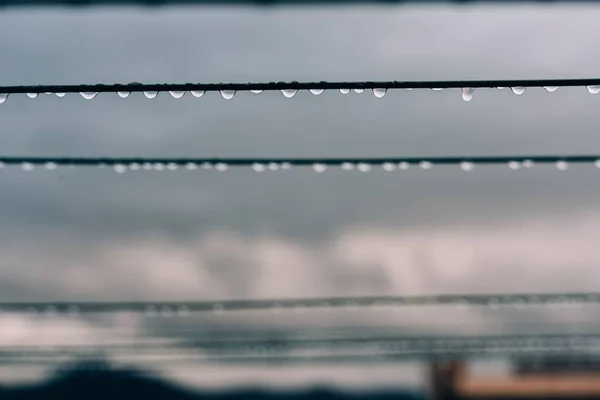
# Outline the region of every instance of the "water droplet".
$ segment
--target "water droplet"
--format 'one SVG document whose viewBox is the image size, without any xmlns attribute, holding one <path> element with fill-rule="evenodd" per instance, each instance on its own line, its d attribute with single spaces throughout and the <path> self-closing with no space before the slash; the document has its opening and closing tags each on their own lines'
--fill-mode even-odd
<svg viewBox="0 0 600 400">
<path fill-rule="evenodd" d="M 183 91 L 169 91 L 169 93 L 173 98 L 178 99 L 182 98 L 185 94 L 187 92 Z"/>
<path fill-rule="evenodd" d="M 323 93 L 325 89 L 320 89 L 320 88 L 318 89 L 309 89 L 310 93 L 312 93 L 314 95 L 319 95 Z"/>
<path fill-rule="evenodd" d="M 254 90 L 249 90 L 254 94 L 259 94 L 263 92 L 263 90 L 257 89 L 252 89 Z"/>
<path fill-rule="evenodd" d="M 128 96 L 132 93 L 128 91 L 118 91 L 117 94 L 120 98 L 125 98 L 130 97 Z"/>
<path fill-rule="evenodd" d="M 266 168 L 264 164 L 259 163 L 255 163 L 252 165 L 252 169 L 256 172 L 261 172 L 265 171 Z"/>
<path fill-rule="evenodd" d="M 49 170 L 55 170 L 57 168 L 57 164 L 53 162 L 48 162 L 45 164 L 45 168 Z"/>
<path fill-rule="evenodd" d="M 145 312 L 147 317 L 156 317 L 157 315 L 157 310 L 155 306 L 151 305 L 150 305 L 146 307 L 146 311 Z"/>
<path fill-rule="evenodd" d="M 195 163 L 189 162 L 191 163 L 187 163 L 185 167 L 186 169 L 191 171 L 192 170 L 197 170 L 198 167 L 196 163 Z"/>
<path fill-rule="evenodd" d="M 473 170 L 474 166 L 475 165 L 471 162 L 467 161 L 464 161 L 460 163 L 460 168 L 464 171 L 469 171 Z"/>
<path fill-rule="evenodd" d="M 141 169 L 141 165 L 138 163 L 133 163 L 129 164 L 128 168 L 133 171 L 139 171 Z"/>
<path fill-rule="evenodd" d="M 35 165 L 31 163 L 25 162 L 21 164 L 21 168 L 25 171 L 32 171 L 35 167 Z"/>
<path fill-rule="evenodd" d="M 197 98 L 201 98 L 205 93 L 206 92 L 202 90 L 196 91 L 198 90 L 191 90 L 190 92 L 192 95 L 193 96 Z"/>
<path fill-rule="evenodd" d="M 62 98 L 66 96 L 66 93 L 62 92 L 57 92 L 59 93 L 55 93 L 56 96 L 60 98 Z"/>
<path fill-rule="evenodd" d="M 289 162 L 284 162 L 281 164 L 281 168 L 284 170 L 288 170 L 292 168 L 292 164 Z"/>
<path fill-rule="evenodd" d="M 557 161 L 555 165 L 558 170 L 563 171 L 567 169 L 568 169 L 568 163 L 564 161 L 560 160 L 562 161 Z"/>
<path fill-rule="evenodd" d="M 189 307 L 182 305 L 183 306 L 179 306 L 177 312 L 179 316 L 184 317 L 189 315 L 190 311 Z"/>
<path fill-rule="evenodd" d="M 29 98 L 34 99 L 38 97 L 39 93 L 27 93 L 27 95 Z"/>
<path fill-rule="evenodd" d="M 0 162 L 0 169 L 4 168 L 6 164 L 4 162 Z"/>
<path fill-rule="evenodd" d="M 358 94 L 362 94 L 364 91 L 364 89 L 362 88 L 358 88 L 354 89 L 354 92 Z"/>
<path fill-rule="evenodd" d="M 80 310 L 78 306 L 72 305 L 67 308 L 67 314 L 72 317 L 75 317 L 79 316 Z"/>
<path fill-rule="evenodd" d="M 228 170 L 229 168 L 229 166 L 225 163 L 218 163 L 216 164 L 215 165 L 215 169 L 218 171 L 223 172 Z"/>
<path fill-rule="evenodd" d="M 382 168 L 386 171 L 391 172 L 395 170 L 396 169 L 396 165 L 393 163 L 385 162 L 387 163 L 383 163 Z"/>
<path fill-rule="evenodd" d="M 150 163 L 145 163 L 142 165 L 142 169 L 148 171 L 153 169 L 153 165 Z"/>
<path fill-rule="evenodd" d="M 384 97 L 387 91 L 387 89 L 383 88 L 375 88 L 371 90 L 373 91 L 373 93 L 376 98 L 380 98 Z"/>
<path fill-rule="evenodd" d="M 433 91 L 440 91 L 444 90 L 444 88 L 432 88 Z"/>
<path fill-rule="evenodd" d="M 166 165 L 166 169 L 170 171 L 174 171 L 178 169 L 178 165 L 175 163 L 171 162 Z"/>
<path fill-rule="evenodd" d="M 371 165 L 366 163 L 359 163 L 357 167 L 359 171 L 364 172 L 369 172 L 371 169 Z"/>
<path fill-rule="evenodd" d="M 517 161 L 509 161 L 507 165 L 512 170 L 517 170 L 521 168 L 521 163 Z"/>
<path fill-rule="evenodd" d="M 162 163 L 156 163 L 153 165 L 153 169 L 156 171 L 164 171 L 165 169 L 165 165 Z"/>
<path fill-rule="evenodd" d="M 157 91 L 144 91 L 143 93 L 145 97 L 149 99 L 153 99 L 157 97 L 158 93 Z"/>
<path fill-rule="evenodd" d="M 432 168 L 433 164 L 431 162 L 427 161 L 422 161 L 419 163 L 419 167 L 424 170 L 428 170 Z"/>
<path fill-rule="evenodd" d="M 113 167 L 114 171 L 117 173 L 122 174 L 126 172 L 127 172 L 127 166 L 123 164 L 115 164 Z"/>
<path fill-rule="evenodd" d="M 49 95 L 53 94 L 51 93 L 53 92 L 44 92 L 44 94 Z"/>
<path fill-rule="evenodd" d="M 533 161 L 528 159 L 522 162 L 523 167 L 527 168 L 531 168 L 535 165 Z"/>
<path fill-rule="evenodd" d="M 161 310 L 161 316 L 167 318 L 169 318 L 173 316 L 173 310 L 168 306 L 163 306 Z"/>
<path fill-rule="evenodd" d="M 345 95 L 350 93 L 350 89 L 340 89 L 340 93 Z"/>
<path fill-rule="evenodd" d="M 204 170 L 209 170 L 213 168 L 212 164 L 208 162 L 204 162 L 203 164 L 202 162 L 201 168 Z"/>
<path fill-rule="evenodd" d="M 596 160 L 594 164 L 595 164 L 596 168 L 599 168 L 600 170 L 600 159 L 598 160 Z"/>
<path fill-rule="evenodd" d="M 325 172 L 327 169 L 327 165 L 320 163 L 317 163 L 313 164 L 313 170 L 319 173 Z"/>
<path fill-rule="evenodd" d="M 341 168 L 344 170 L 349 171 L 354 169 L 355 167 L 355 165 L 353 163 L 345 162 L 341 164 Z"/>
<path fill-rule="evenodd" d="M 592 94 L 596 94 L 600 93 L 600 85 L 590 85 L 586 87 L 589 93 Z"/>
<path fill-rule="evenodd" d="M 505 89 L 503 88 L 505 87 L 496 87 L 496 89 L 501 90 Z"/>
<path fill-rule="evenodd" d="M 462 88 L 462 99 L 467 102 L 471 101 L 473 97 L 473 94 L 475 90 L 475 88 Z"/>
<path fill-rule="evenodd" d="M 218 303 L 213 305 L 213 313 L 219 315 L 223 314 L 225 310 L 224 306 L 222 304 Z"/>
<path fill-rule="evenodd" d="M 398 164 L 398 168 L 402 170 L 406 170 L 409 169 L 410 165 L 408 162 L 401 162 Z"/>
<path fill-rule="evenodd" d="M 47 306 L 44 311 L 45 315 L 48 317 L 54 317 L 57 315 L 58 311 L 56 307 L 52 306 Z"/>
<path fill-rule="evenodd" d="M 525 93 L 526 89 L 525 87 L 511 87 L 511 91 L 516 95 L 523 95 L 521 94 Z"/>
<path fill-rule="evenodd" d="M 0 104 L 4 104 L 2 103 L 6 102 L 7 98 L 8 98 L 8 94 L 2 93 L 0 93 Z"/>
<path fill-rule="evenodd" d="M 90 100 L 96 97 L 98 93 L 99 92 L 80 92 L 80 94 L 84 99 L 89 100 Z"/>
<path fill-rule="evenodd" d="M 273 162 L 272 162 L 267 165 L 268 170 L 275 171 L 279 169 L 279 165 L 277 163 Z"/>
<path fill-rule="evenodd" d="M 286 98 L 291 98 L 295 96 L 297 92 L 297 90 L 295 89 L 282 89 L 281 92 Z"/>
<path fill-rule="evenodd" d="M 545 86 L 544 89 L 549 92 L 554 92 L 559 89 L 559 86 Z"/>
<path fill-rule="evenodd" d="M 221 90 L 220 92 L 223 98 L 227 100 L 228 100 L 232 99 L 235 95 L 236 91 L 234 90 Z"/>
</svg>

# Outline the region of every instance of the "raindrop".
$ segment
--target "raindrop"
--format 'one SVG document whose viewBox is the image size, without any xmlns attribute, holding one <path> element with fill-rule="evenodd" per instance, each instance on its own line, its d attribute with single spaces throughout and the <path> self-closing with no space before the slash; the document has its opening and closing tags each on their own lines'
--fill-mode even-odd
<svg viewBox="0 0 600 400">
<path fill-rule="evenodd" d="M 57 164 L 53 162 L 48 162 L 45 164 L 45 168 L 49 170 L 55 170 L 57 168 Z"/>
<path fill-rule="evenodd" d="M 281 92 L 286 98 L 291 98 L 295 96 L 297 92 L 297 89 L 282 89 Z"/>
<path fill-rule="evenodd" d="M 254 94 L 259 94 L 263 92 L 264 91 L 259 89 L 255 89 L 253 90 L 249 90 Z"/>
<path fill-rule="evenodd" d="M 600 85 L 589 85 L 588 84 L 587 89 L 590 94 L 596 94 L 600 93 Z"/>
<path fill-rule="evenodd" d="M 402 170 L 407 170 L 410 166 L 411 165 L 407 162 L 401 162 L 398 164 L 398 168 Z"/>
<path fill-rule="evenodd" d="M 27 93 L 27 95 L 29 98 L 34 99 L 38 97 L 39 93 Z"/>
<path fill-rule="evenodd" d="M 464 171 L 469 171 L 473 170 L 474 166 L 475 165 L 471 162 L 467 161 L 464 161 L 460 163 L 460 168 Z"/>
<path fill-rule="evenodd" d="M 5 167 L 5 163 L 4 162 L 0 162 L 0 169 L 4 168 Z"/>
<path fill-rule="evenodd" d="M 162 163 L 156 163 L 153 165 L 153 169 L 157 171 L 164 171 L 165 167 L 166 166 Z"/>
<path fill-rule="evenodd" d="M 153 165 L 150 163 L 145 163 L 142 165 L 142 169 L 148 171 L 153 169 Z"/>
<path fill-rule="evenodd" d="M 98 93 L 99 92 L 80 92 L 80 94 L 84 99 L 89 100 L 90 100 L 96 97 Z"/>
<path fill-rule="evenodd" d="M 25 162 L 21 164 L 21 168 L 25 171 L 32 171 L 35 167 L 35 165 L 31 163 Z"/>
<path fill-rule="evenodd" d="M 261 172 L 265 171 L 266 168 L 264 164 L 259 163 L 255 163 L 252 165 L 252 169 L 256 172 Z"/>
<path fill-rule="evenodd" d="M 7 98 L 8 98 L 8 94 L 2 93 L 0 93 L 0 104 L 4 104 L 2 103 L 6 102 Z"/>
<path fill-rule="evenodd" d="M 345 162 L 341 164 L 341 167 L 342 169 L 347 171 L 352 170 L 356 167 L 355 166 L 353 163 Z"/>
<path fill-rule="evenodd" d="M 600 170 L 600 159 L 596 160 L 594 164 L 595 164 L 596 168 L 599 168 Z"/>
<path fill-rule="evenodd" d="M 557 161 L 555 165 L 558 170 L 563 171 L 567 169 L 568 169 L 568 163 L 564 161 L 560 160 L 561 161 Z"/>
<path fill-rule="evenodd" d="M 268 170 L 275 171 L 279 169 L 279 165 L 277 163 L 273 162 L 272 162 L 267 165 Z"/>
<path fill-rule="evenodd" d="M 350 93 L 350 89 L 340 89 L 340 93 L 345 95 Z"/>
<path fill-rule="evenodd" d="M 175 163 L 171 162 L 166 165 L 166 169 L 170 171 L 174 171 L 178 169 L 178 165 Z"/>
<path fill-rule="evenodd" d="M 218 163 L 215 165 L 215 169 L 220 172 L 223 172 L 228 170 L 229 168 L 229 166 L 225 163 Z"/>
<path fill-rule="evenodd" d="M 120 98 L 127 98 L 131 93 L 132 92 L 126 91 L 118 91 L 117 94 Z"/>
<path fill-rule="evenodd" d="M 60 93 L 55 93 L 56 96 L 60 98 L 62 98 L 66 96 L 66 93 L 62 92 L 58 92 Z"/>
<path fill-rule="evenodd" d="M 431 162 L 427 161 L 422 161 L 419 163 L 419 167 L 424 170 L 428 170 L 432 168 L 433 164 Z"/>
<path fill-rule="evenodd" d="M 133 171 L 139 171 L 141 169 L 141 165 L 138 163 L 132 163 L 129 165 L 129 169 Z"/>
<path fill-rule="evenodd" d="M 327 165 L 320 163 L 317 163 L 313 164 L 313 170 L 319 173 L 325 172 L 327 169 Z"/>
<path fill-rule="evenodd" d="M 292 164 L 289 162 L 284 162 L 281 164 L 281 168 L 285 170 L 288 170 L 292 168 Z"/>
<path fill-rule="evenodd" d="M 358 94 L 360 94 L 364 92 L 364 89 L 362 88 L 358 88 L 354 89 L 354 92 Z"/>
<path fill-rule="evenodd" d="M 516 86 L 518 87 L 511 87 L 511 91 L 516 95 L 521 95 L 526 92 L 526 88 L 524 87 Z"/>
<path fill-rule="evenodd" d="M 235 95 L 236 91 L 234 90 L 221 90 L 220 92 L 223 98 L 227 100 L 228 100 L 232 99 Z"/>
<path fill-rule="evenodd" d="M 442 88 L 432 88 L 433 91 L 441 91 L 445 89 Z"/>
<path fill-rule="evenodd" d="M 549 92 L 554 92 L 559 89 L 559 86 L 545 86 L 544 89 Z"/>
<path fill-rule="evenodd" d="M 359 171 L 364 172 L 369 172 L 371 169 L 371 165 L 366 163 L 359 163 L 357 167 Z"/>
<path fill-rule="evenodd" d="M 158 93 L 157 91 L 144 91 L 143 93 L 145 97 L 149 99 L 153 99 L 157 97 Z"/>
<path fill-rule="evenodd" d="M 201 166 L 202 169 L 207 170 L 212 169 L 212 164 L 208 162 L 204 162 Z"/>
<path fill-rule="evenodd" d="M 393 163 L 385 162 L 387 163 L 383 163 L 382 168 L 386 171 L 391 172 L 395 170 L 396 169 L 396 165 Z"/>
<path fill-rule="evenodd" d="M 199 91 L 195 91 L 193 90 L 189 92 L 195 97 L 198 98 L 202 97 L 205 93 L 206 92 L 201 90 Z"/>
<path fill-rule="evenodd" d="M 223 305 L 219 303 L 218 303 L 213 306 L 213 313 L 220 315 L 224 313 L 225 309 Z"/>
<path fill-rule="evenodd" d="M 509 161 L 508 163 L 508 167 L 512 170 L 516 170 L 520 169 L 521 165 L 520 162 L 516 161 Z"/>
<path fill-rule="evenodd" d="M 187 92 L 183 91 L 169 91 L 169 93 L 173 98 L 178 99 L 182 98 L 185 94 Z"/>
<path fill-rule="evenodd" d="M 319 95 L 323 93 L 324 91 L 325 90 L 320 88 L 318 89 L 309 89 L 310 93 L 312 93 L 314 95 Z"/>
<path fill-rule="evenodd" d="M 189 162 L 191 163 L 187 163 L 185 167 L 186 169 L 191 171 L 192 170 L 197 170 L 198 167 L 196 163 L 195 163 Z"/>
<path fill-rule="evenodd" d="M 376 98 L 380 98 L 384 97 L 387 91 L 387 89 L 383 88 L 375 88 L 371 90 L 373 91 L 373 93 Z"/>
<path fill-rule="evenodd" d="M 503 88 L 505 87 L 496 87 L 496 89 L 501 90 L 505 89 Z"/>
<path fill-rule="evenodd" d="M 467 102 L 471 101 L 473 97 L 473 94 L 475 90 L 475 88 L 462 88 L 462 99 Z"/>
<path fill-rule="evenodd" d="M 528 159 L 526 160 L 524 160 L 522 164 L 524 168 L 531 168 L 535 165 L 533 161 Z"/>
<path fill-rule="evenodd" d="M 127 172 L 127 166 L 126 166 L 123 164 L 115 164 L 113 167 L 114 171 L 117 173 L 122 174 L 126 172 Z"/>
</svg>

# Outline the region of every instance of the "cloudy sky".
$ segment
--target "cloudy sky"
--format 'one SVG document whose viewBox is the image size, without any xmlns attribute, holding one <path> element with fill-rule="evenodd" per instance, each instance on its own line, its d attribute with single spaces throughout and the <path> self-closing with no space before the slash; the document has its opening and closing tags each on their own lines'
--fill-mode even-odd
<svg viewBox="0 0 600 400">
<path fill-rule="evenodd" d="M 390 173 L 376 168 L 368 173 L 329 170 L 322 175 L 307 169 L 257 174 L 251 170 L 114 173 L 110 170 L 83 169 L 25 172 L 15 167 L 0 170 L 0 301 L 167 300 L 441 293 L 599 290 L 600 189 L 596 186 L 600 173 L 594 166 L 574 166 L 563 172 L 551 166 L 514 171 L 503 166 L 479 167 L 467 173 L 454 166 Z M 591 6 L 436 6 L 428 7 L 275 8 L 93 9 L 2 10 L 0 14 L 0 85 L 39 84 L 287 81 L 578 78 L 597 76 L 600 66 L 596 37 L 600 8 Z M 199 100 L 188 94 L 178 101 L 163 93 L 151 101 L 138 94 L 122 100 L 114 94 L 101 94 L 95 98 L 13 95 L 0 108 L 0 151 L 1 155 L 251 157 L 500 155 L 600 153 L 595 110 L 600 99 L 581 88 L 562 88 L 553 94 L 534 88 L 517 97 L 508 90 L 477 90 L 471 103 L 461 101 L 460 91 L 391 91 L 381 100 L 368 93 L 343 95 L 331 90 L 317 97 L 302 91 L 290 100 L 277 93 L 239 93 L 230 102 L 211 92 Z M 38 324 L 13 315 L 1 320 L 4 325 L 32 331 Z M 77 330 L 62 322 L 54 340 L 70 340 Z M 80 322 L 84 337 L 97 337 L 89 322 Z M 35 345 L 40 337 L 20 334 L 16 336 Z M 0 342 L 11 345 L 15 336 L 0 337 Z M 466 317 L 491 319 L 476 312 Z"/>
</svg>

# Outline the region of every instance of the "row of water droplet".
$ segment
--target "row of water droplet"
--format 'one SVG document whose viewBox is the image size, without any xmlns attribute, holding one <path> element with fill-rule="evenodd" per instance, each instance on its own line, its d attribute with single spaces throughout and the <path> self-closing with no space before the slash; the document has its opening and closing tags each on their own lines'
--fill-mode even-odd
<svg viewBox="0 0 600 400">
<path fill-rule="evenodd" d="M 470 87 L 466 87 L 462 89 L 462 96 L 463 100 L 468 101 L 472 100 L 475 88 Z M 229 100 L 235 96 L 237 90 L 221 90 L 220 93 L 223 98 Z M 380 98 L 384 97 L 387 92 L 387 88 L 373 88 L 372 92 L 375 97 Z M 297 89 L 282 89 L 281 92 L 286 98 L 291 98 L 295 96 L 298 91 Z M 79 94 L 85 99 L 90 100 L 97 96 L 99 92 L 80 92 Z M 355 89 L 339 89 L 340 93 L 347 94 L 353 91 L 358 94 L 363 93 L 366 89 L 359 88 Z M 144 96 L 149 99 L 153 99 L 157 97 L 160 91 L 143 91 Z M 600 93 L 600 85 L 591 85 L 586 87 L 589 93 L 594 94 Z M 187 91 L 169 91 L 168 93 L 174 98 L 179 99 L 185 95 Z M 517 95 L 521 95 L 526 92 L 526 87 L 510 87 L 511 91 Z M 204 97 L 205 91 L 200 90 L 190 90 L 191 95 L 197 98 Z M 117 95 L 122 98 L 130 97 L 131 91 L 117 91 Z M 315 95 L 321 95 L 326 89 L 309 89 L 309 92 Z M 0 93 L 0 104 L 4 103 L 10 94 Z M 555 92 L 560 86 L 546 86 L 545 89 L 549 92 Z M 66 93 L 58 93 L 46 92 L 47 95 L 55 94 L 59 98 L 65 97 Z M 28 98 L 38 98 L 39 93 L 27 93 Z M 253 93 L 258 94 L 264 90 L 249 90 Z M 431 90 L 438 91 L 445 90 L 442 88 L 434 88 Z M 496 89 L 504 89 L 502 86 Z"/>
<path fill-rule="evenodd" d="M 122 174 L 131 171 L 175 171 L 181 168 L 191 171 L 198 170 L 213 170 L 224 172 L 229 170 L 230 166 L 227 162 L 212 163 L 208 162 L 198 163 L 190 162 L 183 164 L 172 162 L 147 162 L 145 163 L 117 163 L 113 164 L 99 163 L 97 167 L 103 169 L 111 167 L 116 173 Z M 374 166 L 380 166 L 384 171 L 391 172 L 398 170 L 408 170 L 412 164 L 408 162 L 386 162 L 379 164 L 364 162 L 343 162 L 338 165 L 342 170 L 349 171 L 370 172 Z M 256 172 L 287 170 L 292 169 L 292 162 L 270 162 L 268 163 L 254 163 L 249 167 Z M 532 168 L 536 165 L 531 159 L 521 161 L 510 161 L 506 164 L 510 170 L 517 170 L 523 168 Z M 461 170 L 467 172 L 475 169 L 476 163 L 471 161 L 463 161 L 458 164 Z M 330 165 L 323 163 L 315 163 L 310 166 L 315 172 L 320 173 L 326 172 Z M 412 165 L 424 170 L 428 170 L 434 167 L 434 162 L 424 160 Z M 562 172 L 570 167 L 567 161 L 559 160 L 554 163 L 556 168 Z M 32 171 L 37 167 L 35 163 L 25 162 L 20 164 L 22 170 L 27 172 Z M 42 166 L 48 170 L 55 170 L 60 166 L 54 162 L 47 162 Z M 600 170 L 600 158 L 593 163 Z M 6 164 L 0 161 L 0 169 L 6 168 Z M 73 167 L 73 164 L 66 167 Z"/>
</svg>

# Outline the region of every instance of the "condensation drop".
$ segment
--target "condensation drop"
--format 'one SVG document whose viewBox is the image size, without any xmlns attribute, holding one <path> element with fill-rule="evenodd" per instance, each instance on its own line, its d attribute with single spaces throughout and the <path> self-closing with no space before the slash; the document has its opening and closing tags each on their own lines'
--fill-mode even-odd
<svg viewBox="0 0 600 400">
<path fill-rule="evenodd" d="M 132 92 L 126 91 L 118 91 L 117 94 L 120 98 L 127 98 L 131 93 Z"/>
<path fill-rule="evenodd" d="M 162 163 L 156 163 L 153 165 L 153 169 L 156 171 L 164 171 L 165 169 L 165 165 Z"/>
<path fill-rule="evenodd" d="M 355 165 L 353 163 L 345 162 L 341 164 L 341 168 L 344 170 L 349 171 L 354 169 L 355 167 Z"/>
<path fill-rule="evenodd" d="M 396 165 L 393 163 L 385 162 L 387 163 L 383 163 L 382 168 L 386 171 L 391 172 L 395 170 L 396 169 Z"/>
<path fill-rule="evenodd" d="M 559 86 L 545 86 L 544 89 L 549 92 L 554 92 L 559 89 Z"/>
<path fill-rule="evenodd" d="M 475 90 L 475 88 L 462 88 L 462 99 L 467 102 L 471 101 L 473 97 L 473 94 Z"/>
<path fill-rule="evenodd" d="M 178 99 L 182 98 L 185 94 L 187 92 L 183 91 L 169 91 L 169 93 L 173 98 Z"/>
<path fill-rule="evenodd" d="M 467 161 L 464 161 L 460 163 L 460 168 L 464 171 L 469 171 L 473 170 L 474 166 L 475 165 L 471 162 Z"/>
<path fill-rule="evenodd" d="M 215 165 L 215 169 L 218 171 L 223 172 L 228 170 L 229 168 L 229 166 L 225 163 L 218 163 L 216 164 Z"/>
<path fill-rule="evenodd" d="M 350 93 L 350 89 L 340 89 L 340 93 L 345 95 Z"/>
<path fill-rule="evenodd" d="M 198 168 L 197 164 L 195 163 L 189 162 L 191 163 L 187 163 L 185 167 L 186 169 L 191 171 L 193 170 L 197 170 Z"/>
<path fill-rule="evenodd" d="M 8 94 L 2 93 L 0 93 L 0 104 L 4 104 L 2 103 L 6 102 L 7 98 L 8 98 Z"/>
<path fill-rule="evenodd" d="M 274 162 L 272 162 L 268 164 L 267 167 L 269 170 L 274 171 L 278 170 L 280 168 L 278 164 Z"/>
<path fill-rule="evenodd" d="M 35 165 L 31 163 L 25 162 L 21 164 L 21 168 L 25 171 L 32 171 L 35 167 Z"/>
<path fill-rule="evenodd" d="M 251 91 L 251 93 L 255 94 L 259 94 L 263 92 L 263 90 L 258 89 L 249 90 Z"/>
<path fill-rule="evenodd" d="M 209 170 L 212 169 L 212 164 L 208 162 L 204 162 L 203 164 L 202 162 L 201 168 L 205 170 Z"/>
<path fill-rule="evenodd" d="M 319 173 L 325 172 L 327 169 L 327 165 L 320 163 L 317 163 L 313 164 L 313 170 Z"/>
<path fill-rule="evenodd" d="M 66 93 L 62 92 L 57 92 L 59 93 L 55 93 L 56 96 L 60 98 L 62 98 L 66 96 Z"/>
<path fill-rule="evenodd" d="M 178 169 L 178 165 L 175 163 L 171 162 L 166 165 L 166 169 L 170 171 L 174 171 Z"/>
<path fill-rule="evenodd" d="M 114 171 L 117 173 L 122 174 L 126 172 L 128 167 L 122 164 L 115 164 L 113 167 Z"/>
<path fill-rule="evenodd" d="M 281 92 L 286 98 L 291 98 L 295 96 L 297 92 L 297 89 L 282 89 Z"/>
<path fill-rule="evenodd" d="M 526 89 L 525 87 L 511 87 L 511 91 L 516 95 L 523 95 L 521 94 L 525 93 Z"/>
<path fill-rule="evenodd" d="M 157 91 L 144 91 L 143 93 L 145 97 L 149 99 L 153 99 L 157 97 L 158 93 Z"/>
<path fill-rule="evenodd" d="M 371 169 L 371 165 L 366 163 L 359 163 L 357 167 L 359 171 L 364 172 L 369 172 Z"/>
<path fill-rule="evenodd" d="M 99 92 L 80 92 L 80 94 L 84 99 L 89 100 L 90 100 L 96 97 L 98 93 Z"/>
<path fill-rule="evenodd" d="M 55 170 L 57 168 L 57 164 L 53 162 L 48 162 L 45 164 L 45 168 L 49 170 Z"/>
<path fill-rule="evenodd" d="M 401 162 L 398 164 L 398 168 L 402 170 L 406 170 L 409 169 L 410 165 L 408 162 Z"/>
<path fill-rule="evenodd" d="M 517 161 L 509 161 L 507 165 L 512 170 L 517 170 L 521 168 L 521 163 Z"/>
<path fill-rule="evenodd" d="M 323 93 L 325 89 L 320 89 L 320 88 L 318 89 L 309 89 L 310 93 L 312 93 L 314 95 L 319 95 Z"/>
<path fill-rule="evenodd" d="M 27 93 L 27 95 L 29 98 L 34 99 L 38 97 L 39 93 Z"/>
<path fill-rule="evenodd" d="M 223 98 L 227 100 L 228 100 L 232 99 L 235 95 L 236 91 L 234 90 L 221 90 L 220 92 Z"/>
<path fill-rule="evenodd" d="M 362 88 L 358 88 L 354 89 L 354 92 L 358 94 L 362 94 L 364 91 L 364 89 Z"/>
<path fill-rule="evenodd" d="M 152 170 L 153 169 L 153 165 L 150 163 L 145 163 L 142 165 L 142 169 L 148 171 Z"/>
<path fill-rule="evenodd" d="M 568 163 L 564 161 L 560 160 L 562 161 L 557 161 L 555 165 L 558 170 L 563 171 L 567 169 L 568 169 Z"/>
<path fill-rule="evenodd" d="M 133 171 L 139 171 L 141 169 L 141 165 L 138 163 L 131 163 L 128 168 Z"/>
<path fill-rule="evenodd" d="M 419 167 L 424 170 L 428 170 L 432 168 L 433 164 L 431 162 L 427 161 L 422 161 L 419 163 Z"/>
<path fill-rule="evenodd" d="M 193 96 L 197 98 L 201 98 L 205 93 L 205 91 L 199 90 L 201 91 L 197 91 L 191 90 L 190 92 L 192 95 Z"/>
<path fill-rule="evenodd" d="M 600 93 L 600 85 L 590 85 L 586 87 L 589 93 L 592 94 L 596 94 Z"/>
<path fill-rule="evenodd" d="M 522 164 L 524 166 L 522 167 L 528 168 L 532 168 L 534 166 L 534 162 L 531 160 L 524 160 Z"/>
<path fill-rule="evenodd" d="M 373 93 L 376 98 L 380 98 L 384 97 L 387 91 L 387 89 L 383 88 L 375 88 L 371 90 L 373 91 Z"/>
<path fill-rule="evenodd" d="M 255 163 L 252 165 L 252 169 L 256 172 L 261 172 L 265 171 L 266 167 L 264 164 L 259 163 Z"/>
</svg>

